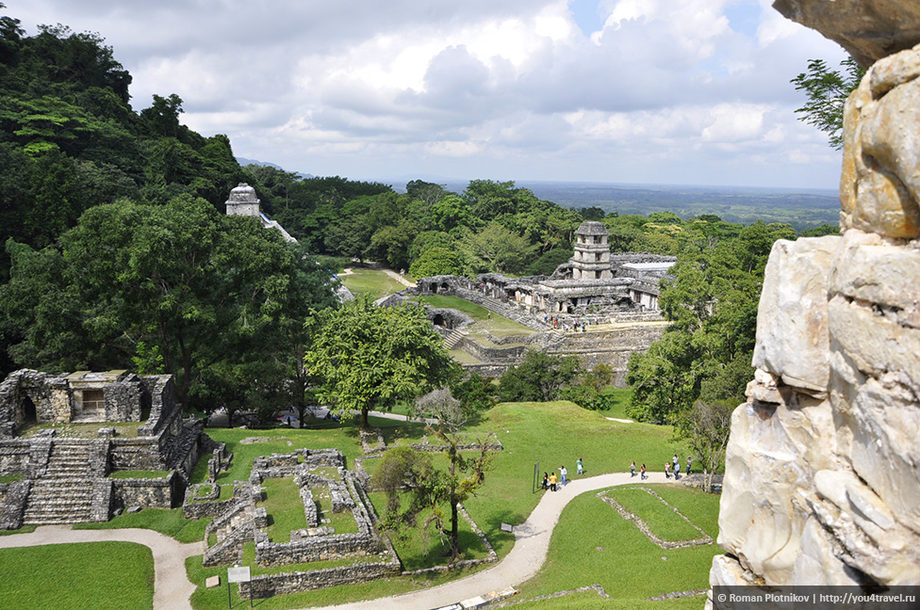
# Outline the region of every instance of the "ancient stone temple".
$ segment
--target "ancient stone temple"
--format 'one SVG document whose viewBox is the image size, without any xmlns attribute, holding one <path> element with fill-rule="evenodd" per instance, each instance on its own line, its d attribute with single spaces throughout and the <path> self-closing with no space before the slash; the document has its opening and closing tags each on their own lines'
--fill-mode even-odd
<svg viewBox="0 0 920 610">
<path fill-rule="evenodd" d="M 0 385 L 0 475 L 14 479 L 0 484 L 0 529 L 15 529 L 28 524 L 66 523 L 108 520 L 114 512 L 131 506 L 171 508 L 180 504 L 188 477 L 201 452 L 213 451 L 214 442 L 202 433 L 203 422 L 183 419 L 181 406 L 176 399 L 171 375 L 140 376 L 126 371 L 82 372 L 58 375 L 23 369 L 10 374 Z M 110 478 L 111 472 L 121 470 L 164 471 L 162 478 Z"/>
<path fill-rule="evenodd" d="M 225 202 L 227 215 L 238 215 L 258 218 L 264 227 L 278 230 L 287 241 L 296 242 L 297 240 L 290 235 L 279 223 L 270 219 L 260 211 L 260 200 L 258 199 L 254 188 L 245 183 L 239 183 L 238 186 L 231 190 L 228 200 Z"/>
<path fill-rule="evenodd" d="M 734 411 L 720 509 L 718 542 L 728 554 L 713 559 L 711 585 L 856 585 L 870 589 L 920 583 L 920 366 L 920 151 L 916 145 L 920 132 L 920 10 L 914 2 L 883 0 L 877 2 L 798 0 L 777 0 L 774 7 L 844 45 L 869 70 L 845 108 L 843 169 L 841 180 L 841 235 L 776 242 L 768 262 L 758 314 L 754 380 L 748 385 L 748 400 Z"/>
</svg>

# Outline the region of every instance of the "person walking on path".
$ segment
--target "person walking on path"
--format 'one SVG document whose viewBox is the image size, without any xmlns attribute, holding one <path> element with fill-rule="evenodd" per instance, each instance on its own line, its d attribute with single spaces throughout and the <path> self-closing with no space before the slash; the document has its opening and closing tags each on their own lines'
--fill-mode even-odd
<svg viewBox="0 0 920 610">
<path fill-rule="evenodd" d="M 583 463 L 582 458 L 578 458 L 576 463 L 577 467 L 577 474 L 579 475 L 583 475 L 584 473 Z"/>
<path fill-rule="evenodd" d="M 647 478 L 646 471 L 646 467 L 644 463 L 641 465 L 640 472 L 640 479 L 644 480 Z"/>
<path fill-rule="evenodd" d="M 674 479 L 677 480 L 679 479 L 680 471 L 680 465 L 679 461 L 675 463 L 674 468 Z"/>
<path fill-rule="evenodd" d="M 673 468 L 671 470 L 676 469 L 679 459 L 676 453 L 675 453 L 672 458 L 672 464 Z"/>
<path fill-rule="evenodd" d="M 561 481 L 561 485 L 564 486 L 568 483 L 566 479 L 567 475 L 567 470 L 564 465 L 560 467 Z"/>
<path fill-rule="evenodd" d="M 557 480 L 555 472 L 553 472 L 550 476 L 550 487 L 551 491 L 555 492 L 557 490 L 556 486 L 557 482 Z"/>
<path fill-rule="evenodd" d="M 665 467 L 664 467 L 666 479 L 670 479 L 670 468 L 671 464 L 668 462 L 666 462 Z"/>
<path fill-rule="evenodd" d="M 635 476 L 636 472 L 636 466 L 635 461 L 632 461 L 630 468 L 630 474 L 631 478 Z"/>
<path fill-rule="evenodd" d="M 692 458 L 688 456 L 686 467 L 686 475 L 689 476 L 691 472 L 691 468 Z"/>
<path fill-rule="evenodd" d="M 549 479 L 548 474 L 549 473 L 545 472 L 544 473 L 542 481 L 542 488 L 545 492 L 549 487 Z"/>
</svg>

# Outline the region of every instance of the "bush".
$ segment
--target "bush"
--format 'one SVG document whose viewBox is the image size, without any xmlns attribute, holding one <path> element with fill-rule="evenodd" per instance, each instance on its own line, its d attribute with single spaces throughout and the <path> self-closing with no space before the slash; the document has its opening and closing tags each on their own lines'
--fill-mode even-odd
<svg viewBox="0 0 920 610">
<path fill-rule="evenodd" d="M 509 368 L 502 376 L 499 383 L 499 398 L 504 401 L 549 401 L 557 399 L 561 390 L 579 374 L 579 362 L 574 356 L 563 357 L 551 355 L 532 349 L 518 366 Z"/>
<path fill-rule="evenodd" d="M 496 404 L 495 395 L 495 389 L 490 378 L 485 378 L 473 372 L 467 380 L 453 384 L 451 388 L 454 397 L 458 399 L 464 412 L 470 415 L 486 411 Z"/>
</svg>

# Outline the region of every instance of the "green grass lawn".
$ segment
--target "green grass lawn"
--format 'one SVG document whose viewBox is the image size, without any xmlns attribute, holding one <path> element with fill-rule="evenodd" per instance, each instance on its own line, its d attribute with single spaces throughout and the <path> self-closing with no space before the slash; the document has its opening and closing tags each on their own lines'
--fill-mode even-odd
<svg viewBox="0 0 920 610">
<path fill-rule="evenodd" d="M 547 561 L 537 576 L 519 587 L 521 598 L 528 598 L 599 583 L 613 599 L 606 600 L 593 593 L 586 593 L 520 606 L 547 608 L 597 608 L 618 607 L 641 608 L 700 608 L 705 600 L 703 596 L 682 598 L 668 601 L 644 601 L 650 597 L 672 592 L 708 588 L 708 577 L 712 557 L 722 552 L 716 544 L 665 550 L 651 542 L 633 523 L 622 518 L 614 509 L 591 492 L 579 496 L 566 507 L 553 533 Z M 717 527 L 719 496 L 675 485 L 648 485 L 715 539 Z M 609 494 L 633 493 L 628 486 L 609 489 Z M 641 509 L 638 515 L 648 522 L 656 520 L 647 512 Z"/>
<path fill-rule="evenodd" d="M 609 410 L 602 412 L 606 417 L 612 417 L 624 419 L 632 419 L 627 415 L 626 410 L 629 404 L 632 393 L 632 388 L 620 388 L 608 387 L 603 389 L 603 393 L 614 397 L 614 401 Z"/>
<path fill-rule="evenodd" d="M 489 410 L 483 421 L 463 433 L 470 439 L 483 438 L 493 431 L 506 449 L 493 455 L 493 467 L 480 491 L 464 505 L 502 558 L 510 552 L 514 537 L 499 530 L 501 522 L 517 524 L 525 520 L 542 496 L 531 491 L 534 464 L 539 461 L 541 473 L 565 464 L 573 477 L 576 458 L 583 458 L 587 476 L 627 470 L 631 461 L 645 462 L 654 470 L 675 452 L 683 456 L 687 451 L 671 440 L 672 428 L 639 423 L 625 424 L 606 420 L 610 412 L 587 411 L 570 402 L 560 401 L 548 403 L 503 403 Z M 208 429 L 208 434 L 217 441 L 226 443 L 234 455 L 231 471 L 220 476 L 219 483 L 247 479 L 255 456 L 290 452 L 298 448 L 337 448 L 344 453 L 349 468 L 361 451 L 356 428 L 350 424 L 337 424 L 317 430 L 276 429 L 264 430 Z M 387 595 L 433 585 L 469 572 L 444 575 L 386 579 L 377 582 L 273 598 L 258 602 L 262 608 L 284 608 L 328 604 Z M 406 567 L 422 567 L 442 563 L 438 537 L 432 534 L 403 542 L 393 540 Z M 372 418 L 371 425 L 381 427 L 388 446 L 416 442 L 426 435 L 422 424 Z M 227 573 L 225 568 L 201 568 L 200 558 L 190 558 L 189 577 L 202 586 L 206 575 Z M 199 608 L 226 607 L 226 590 L 222 595 L 198 590 L 195 605 Z M 622 520 L 613 509 L 590 494 L 601 505 L 594 507 L 608 517 Z M 203 481 L 207 473 L 201 461 L 192 482 Z M 240 443 L 246 437 L 260 437 L 268 441 L 251 444 Z M 593 541 L 593 531 L 587 527 L 578 538 Z M 379 512 L 383 509 L 383 502 L 375 495 L 373 500 Z M 588 594 L 576 596 L 587 604 L 594 603 Z M 463 538 L 471 545 L 477 544 L 470 533 Z M 372 472 L 375 460 L 368 460 L 364 465 Z M 568 589 L 578 585 L 564 585 L 552 591 Z M 486 553 L 470 548 L 471 556 Z M 668 577 L 661 580 L 670 586 Z"/>
<path fill-rule="evenodd" d="M 8 549 L 0 549 L 0 608 L 57 608 L 132 609 L 153 608 L 154 561 L 150 549 L 142 545 L 125 542 L 101 542 L 97 543 L 66 544 Z"/>
<path fill-rule="evenodd" d="M 364 295 L 368 296 L 372 301 L 404 289 L 404 285 L 388 276 L 384 271 L 375 269 L 353 268 L 351 273 L 339 275 L 340 280 L 355 296 Z"/>
<path fill-rule="evenodd" d="M 291 530 L 306 528 L 306 521 L 304 507 L 297 487 L 294 482 L 293 477 L 264 479 L 261 485 L 263 490 L 263 500 L 257 504 L 265 508 L 270 520 L 268 531 L 269 540 L 278 543 L 289 543 Z"/>
<path fill-rule="evenodd" d="M 211 519 L 207 518 L 190 521 L 183 518 L 181 508 L 169 509 L 148 508 L 136 513 L 124 513 L 107 522 L 95 523 L 79 523 L 73 525 L 73 529 L 103 529 L 136 528 L 150 529 L 174 538 L 180 542 L 185 543 L 201 541 L 204 537 L 204 530 Z"/>
<path fill-rule="evenodd" d="M 641 517 L 655 535 L 664 540 L 673 542 L 691 540 L 702 537 L 700 533 L 677 514 L 669 507 L 643 489 L 636 487 L 611 489 L 606 495 L 616 501 L 628 511 Z"/>
<path fill-rule="evenodd" d="M 534 333 L 535 331 L 517 322 L 491 312 L 482 306 L 465 300 L 459 297 L 448 295 L 426 295 L 417 297 L 418 302 L 439 308 L 452 308 L 463 312 L 470 316 L 475 322 L 466 329 L 470 336 L 478 339 L 484 339 L 487 333 L 500 337 L 515 335 L 528 335 Z"/>
</svg>

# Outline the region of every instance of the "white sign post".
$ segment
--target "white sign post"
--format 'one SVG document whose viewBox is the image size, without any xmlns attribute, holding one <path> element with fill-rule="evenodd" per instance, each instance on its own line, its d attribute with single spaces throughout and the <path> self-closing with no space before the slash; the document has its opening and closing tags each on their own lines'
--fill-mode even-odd
<svg viewBox="0 0 920 610">
<path fill-rule="evenodd" d="M 232 583 L 251 582 L 251 574 L 249 566 L 233 567 L 227 569 L 228 595 L 228 608 L 232 608 L 230 584 Z M 250 587 L 250 607 L 252 607 L 252 591 Z"/>
</svg>

